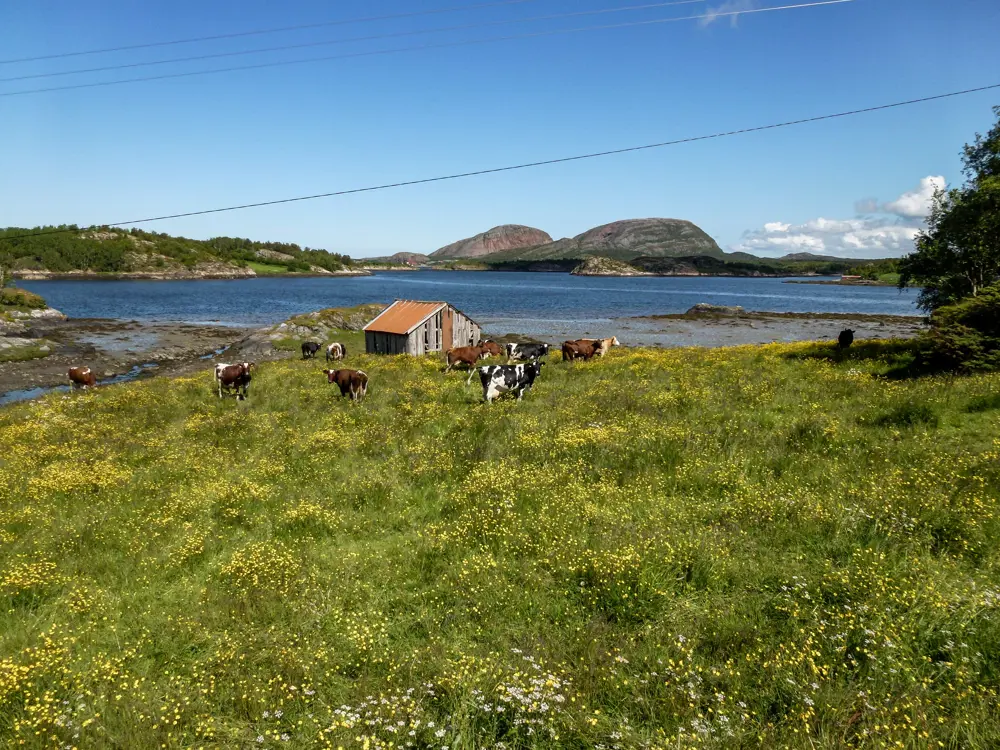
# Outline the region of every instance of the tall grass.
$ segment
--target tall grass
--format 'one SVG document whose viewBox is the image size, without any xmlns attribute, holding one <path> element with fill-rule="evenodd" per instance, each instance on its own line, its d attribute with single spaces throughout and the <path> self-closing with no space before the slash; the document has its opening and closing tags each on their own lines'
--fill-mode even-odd
<svg viewBox="0 0 1000 750">
<path fill-rule="evenodd" d="M 1000 581 L 996 541 L 1000 439 L 999 376 L 891 381 L 872 376 L 887 367 L 878 357 L 823 359 L 814 344 L 714 350 L 619 350 L 588 363 L 551 363 L 523 402 L 480 403 L 481 392 L 433 359 L 350 356 L 371 378 L 367 402 L 352 405 L 325 383 L 321 361 L 289 361 L 260 367 L 246 402 L 215 398 L 211 372 L 54 397 L 0 411 L 0 745 L 36 748 L 481 747 L 995 747 L 1000 741 Z"/>
</svg>

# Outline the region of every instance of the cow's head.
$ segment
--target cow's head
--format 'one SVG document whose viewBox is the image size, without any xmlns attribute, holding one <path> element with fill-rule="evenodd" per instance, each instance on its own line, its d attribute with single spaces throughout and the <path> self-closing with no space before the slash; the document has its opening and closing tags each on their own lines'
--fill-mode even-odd
<svg viewBox="0 0 1000 750">
<path fill-rule="evenodd" d="M 620 343 L 616 336 L 613 336 L 611 339 L 609 344 L 609 348 L 615 346 L 620 346 Z"/>
<path fill-rule="evenodd" d="M 338 371 L 336 370 L 324 369 L 323 372 L 328 378 L 328 383 L 332 383 L 335 381 L 336 375 Z"/>
</svg>

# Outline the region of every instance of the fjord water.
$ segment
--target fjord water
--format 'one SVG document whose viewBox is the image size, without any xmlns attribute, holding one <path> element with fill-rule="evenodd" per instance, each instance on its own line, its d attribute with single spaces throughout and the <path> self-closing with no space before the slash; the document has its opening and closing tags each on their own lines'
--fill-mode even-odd
<svg viewBox="0 0 1000 750">
<path fill-rule="evenodd" d="M 372 276 L 337 278 L 309 277 L 270 277 L 234 280 L 153 281 L 101 281 L 79 280 L 25 281 L 19 285 L 46 298 L 50 305 L 75 318 L 113 318 L 144 321 L 169 321 L 247 326 L 260 326 L 282 321 L 293 315 L 329 307 L 351 306 L 371 302 L 390 302 L 396 298 L 449 301 L 491 330 L 538 331 L 557 321 L 601 321 L 609 318 L 679 313 L 700 302 L 722 305 L 739 305 L 751 311 L 856 313 L 916 315 L 916 290 L 861 286 L 833 286 L 785 283 L 786 279 L 701 277 L 582 277 L 561 273 L 475 272 L 414 271 L 377 273 Z"/>
</svg>

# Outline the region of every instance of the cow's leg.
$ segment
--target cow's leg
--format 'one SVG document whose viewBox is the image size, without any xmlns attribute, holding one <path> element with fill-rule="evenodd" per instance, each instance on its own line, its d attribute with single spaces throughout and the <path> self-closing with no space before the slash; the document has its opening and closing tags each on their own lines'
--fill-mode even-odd
<svg viewBox="0 0 1000 750">
<path fill-rule="evenodd" d="M 469 373 L 469 375 L 466 381 L 466 385 L 470 384 L 473 376 L 477 371 L 478 370 L 474 367 L 470 366 Z"/>
<path fill-rule="evenodd" d="M 220 377 L 218 380 L 218 396 L 221 400 L 222 396 L 222 381 Z"/>
</svg>

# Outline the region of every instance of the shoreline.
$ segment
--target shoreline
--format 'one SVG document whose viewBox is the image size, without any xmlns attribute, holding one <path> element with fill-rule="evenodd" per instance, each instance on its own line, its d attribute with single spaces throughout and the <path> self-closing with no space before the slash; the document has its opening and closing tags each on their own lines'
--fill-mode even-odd
<svg viewBox="0 0 1000 750">
<path fill-rule="evenodd" d="M 111 281 L 134 280 L 163 281 L 236 280 L 268 279 L 279 278 L 335 278 L 371 276 L 374 272 L 363 269 L 356 271 L 346 271 L 319 273 L 312 272 L 262 273 L 253 272 L 245 274 L 215 273 L 188 273 L 128 272 L 117 273 L 91 272 L 55 272 L 43 271 L 26 273 L 15 271 L 12 278 L 21 281 L 49 281 L 68 280 L 91 281 Z"/>
<path fill-rule="evenodd" d="M 210 369 L 217 361 L 271 361 L 295 355 L 273 347 L 268 339 L 278 326 L 241 326 L 221 323 L 141 322 L 130 319 L 80 319 L 36 321 L 24 336 L 53 343 L 51 354 L 41 358 L 21 361 L 0 362 L 0 398 L 11 392 L 65 386 L 68 367 L 83 364 L 91 366 L 103 381 L 111 382 L 156 376 L 177 376 Z M 515 318 L 484 318 L 484 337 L 536 340 L 559 346 L 565 339 L 617 336 L 623 346 L 680 347 L 696 346 L 710 348 L 811 340 L 833 341 L 844 327 L 854 328 L 856 339 L 914 338 L 927 328 L 926 319 L 920 316 L 837 313 L 742 312 L 729 314 L 671 314 L 603 319 L 550 321 Z"/>
</svg>

